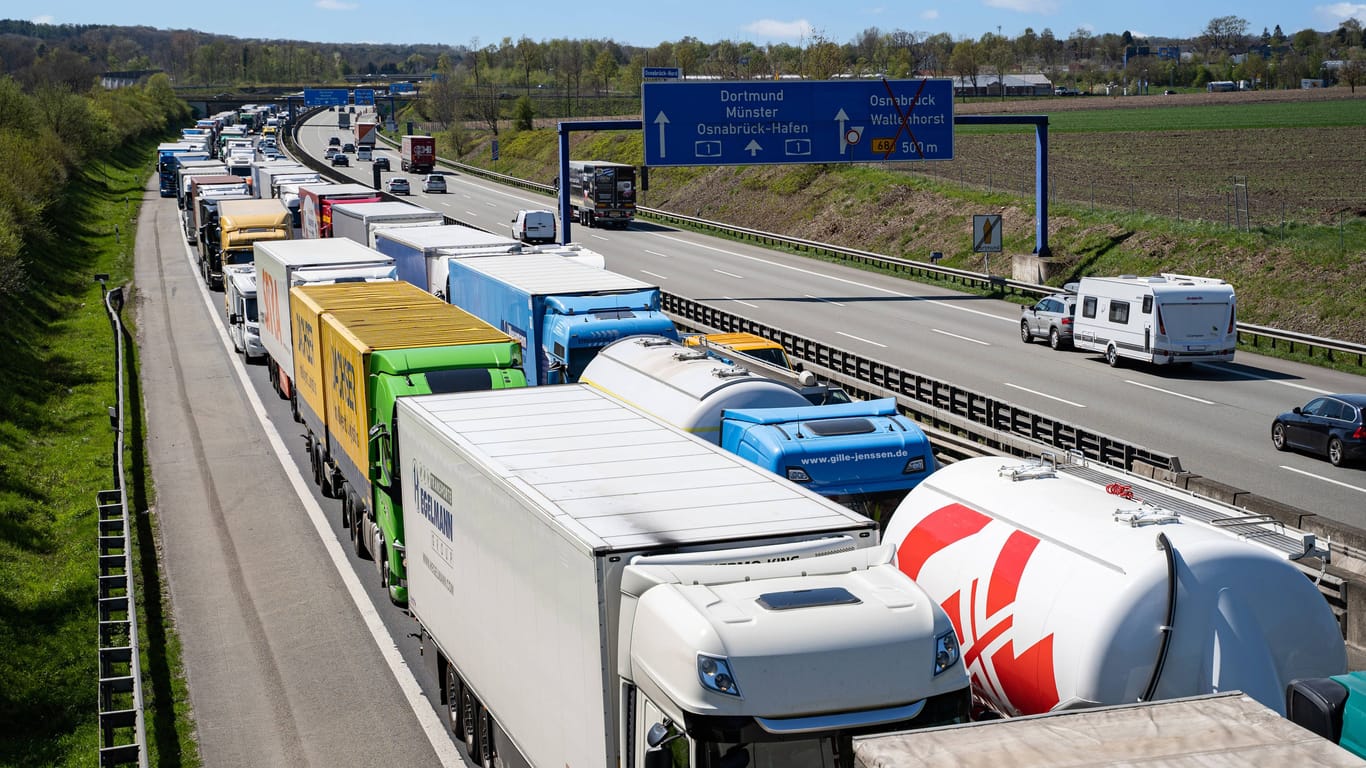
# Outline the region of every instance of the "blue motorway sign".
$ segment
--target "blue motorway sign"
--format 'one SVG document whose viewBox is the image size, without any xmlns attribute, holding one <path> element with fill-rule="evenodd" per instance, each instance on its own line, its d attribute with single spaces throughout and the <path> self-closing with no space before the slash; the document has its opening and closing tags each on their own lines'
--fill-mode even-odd
<svg viewBox="0 0 1366 768">
<path fill-rule="evenodd" d="M 358 88 L 354 90 L 354 102 L 357 106 L 364 105 L 374 105 L 375 101 L 375 89 L 362 89 Z"/>
<path fill-rule="evenodd" d="M 305 88 L 304 93 L 304 99 L 306 107 L 323 106 L 330 106 L 347 105 L 349 98 L 349 90 L 343 89 Z"/>
<path fill-rule="evenodd" d="M 953 158 L 953 91 L 950 79 L 906 80 L 645 82 L 641 87 L 646 166 L 682 166 L 949 160 Z"/>
<path fill-rule="evenodd" d="M 415 92 L 415 86 L 411 83 L 402 81 L 393 83 L 388 87 L 391 94 L 404 93 L 411 93 Z"/>
</svg>

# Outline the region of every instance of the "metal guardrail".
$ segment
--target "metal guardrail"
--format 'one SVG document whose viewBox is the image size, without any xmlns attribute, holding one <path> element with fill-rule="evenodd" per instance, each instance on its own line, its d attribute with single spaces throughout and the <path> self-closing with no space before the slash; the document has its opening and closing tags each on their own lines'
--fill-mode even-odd
<svg viewBox="0 0 1366 768">
<path fill-rule="evenodd" d="M 98 492 L 98 560 L 99 566 L 98 621 L 100 766 L 148 766 L 132 554 L 124 460 L 125 388 L 124 330 L 120 314 L 123 307 L 124 288 L 120 287 L 105 292 L 106 275 L 99 275 L 105 306 L 111 322 L 116 350 L 116 406 L 110 408 L 111 425 L 115 431 L 113 458 L 113 489 Z"/>
</svg>

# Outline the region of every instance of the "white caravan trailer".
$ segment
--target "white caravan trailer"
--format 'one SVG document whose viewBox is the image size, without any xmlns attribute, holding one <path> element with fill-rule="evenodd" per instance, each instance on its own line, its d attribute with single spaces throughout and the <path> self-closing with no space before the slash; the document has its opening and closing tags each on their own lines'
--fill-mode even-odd
<svg viewBox="0 0 1366 768">
<path fill-rule="evenodd" d="M 1155 277 L 1086 277 L 1080 280 L 1074 330 L 1074 345 L 1077 349 L 1103 353 L 1109 365 L 1118 366 L 1122 357 L 1156 364 L 1233 361 L 1237 343 L 1235 294 L 1233 287 L 1220 279 L 1164 273 Z"/>
</svg>

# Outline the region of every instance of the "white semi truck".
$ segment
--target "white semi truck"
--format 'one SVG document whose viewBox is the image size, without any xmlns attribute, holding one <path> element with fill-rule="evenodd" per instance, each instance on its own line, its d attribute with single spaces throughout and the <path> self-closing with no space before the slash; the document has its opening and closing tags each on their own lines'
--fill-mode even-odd
<svg viewBox="0 0 1366 768">
<path fill-rule="evenodd" d="M 689 766 L 852 767 L 852 735 L 963 722 L 968 712 L 967 680 L 943 609 L 893 566 L 875 523 L 582 384 L 401 398 L 398 402 L 398 442 L 409 573 L 409 604 L 452 726 L 478 765 L 595 768 Z"/>
<path fill-rule="evenodd" d="M 1329 553 L 1315 537 L 1166 485 L 1072 456 L 1049 456 L 1044 460 L 986 457 L 963 460 L 939 469 L 907 495 L 889 522 L 884 538 L 897 547 L 898 566 L 947 610 L 957 629 L 978 701 L 1004 715 L 1013 716 L 1241 690 L 1277 712 L 1284 713 L 1287 687 L 1293 679 L 1329 677 L 1346 671 L 1346 649 L 1339 623 L 1307 572 L 1317 577 Z"/>
<path fill-rule="evenodd" d="M 295 375 L 293 333 L 290 308 L 290 288 L 302 284 L 393 280 L 396 276 L 392 258 L 345 238 L 319 239 L 259 242 L 255 246 L 254 261 L 256 272 L 261 341 L 267 354 L 270 381 L 277 393 L 297 406 L 293 380 Z"/>
</svg>

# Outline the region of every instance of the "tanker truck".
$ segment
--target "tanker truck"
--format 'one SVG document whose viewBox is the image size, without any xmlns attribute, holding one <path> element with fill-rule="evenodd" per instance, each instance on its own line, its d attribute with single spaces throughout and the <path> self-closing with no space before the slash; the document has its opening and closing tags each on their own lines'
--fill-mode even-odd
<svg viewBox="0 0 1366 768">
<path fill-rule="evenodd" d="M 298 406 L 314 478 L 325 496 L 342 499 L 341 525 L 349 530 L 355 555 L 374 558 L 381 585 L 395 604 L 407 603 L 407 575 L 403 563 L 405 541 L 393 439 L 395 404 L 400 398 L 431 393 L 525 387 L 520 346 L 506 334 L 404 281 L 300 285 L 290 290 Z"/>
<path fill-rule="evenodd" d="M 1346 668 L 1345 642 L 1331 608 L 1296 561 L 1326 562 L 1327 552 L 1313 536 L 1278 527 L 1240 510 L 1073 455 L 1046 455 L 1041 459 L 986 457 L 967 459 L 942 468 L 911 491 L 891 517 L 885 536 L 897 549 L 898 567 L 947 610 L 956 627 L 978 703 L 1007 717 L 1240 690 L 1283 716 L 1287 686 L 1293 679 L 1341 674 Z"/>
<path fill-rule="evenodd" d="M 620 274 L 575 263 L 561 255 L 549 253 L 525 253 L 488 258 L 456 258 L 449 261 L 446 299 L 523 342 L 524 367 L 529 385 L 574 383 L 597 351 L 618 339 L 643 333 L 678 338 L 673 322 L 661 311 L 660 288 Z"/>
<path fill-rule="evenodd" d="M 584 385 L 570 385 L 401 398 L 397 405 L 411 613 L 417 621 L 425 669 L 438 683 L 440 708 L 475 765 L 518 765 L 538 768 L 635 766 L 853 768 L 852 735 L 963 722 L 968 712 L 967 682 L 944 611 L 892 566 L 875 523 Z"/>
<path fill-rule="evenodd" d="M 788 479 L 878 518 L 937 467 L 931 445 L 921 428 L 898 412 L 893 398 L 862 402 L 847 401 L 812 406 L 829 388 L 814 381 L 814 376 L 779 368 L 765 375 L 708 354 L 706 350 L 658 337 L 638 336 L 608 344 L 585 368 L 581 381 Z M 775 378 L 786 373 L 792 383 Z"/>
</svg>

